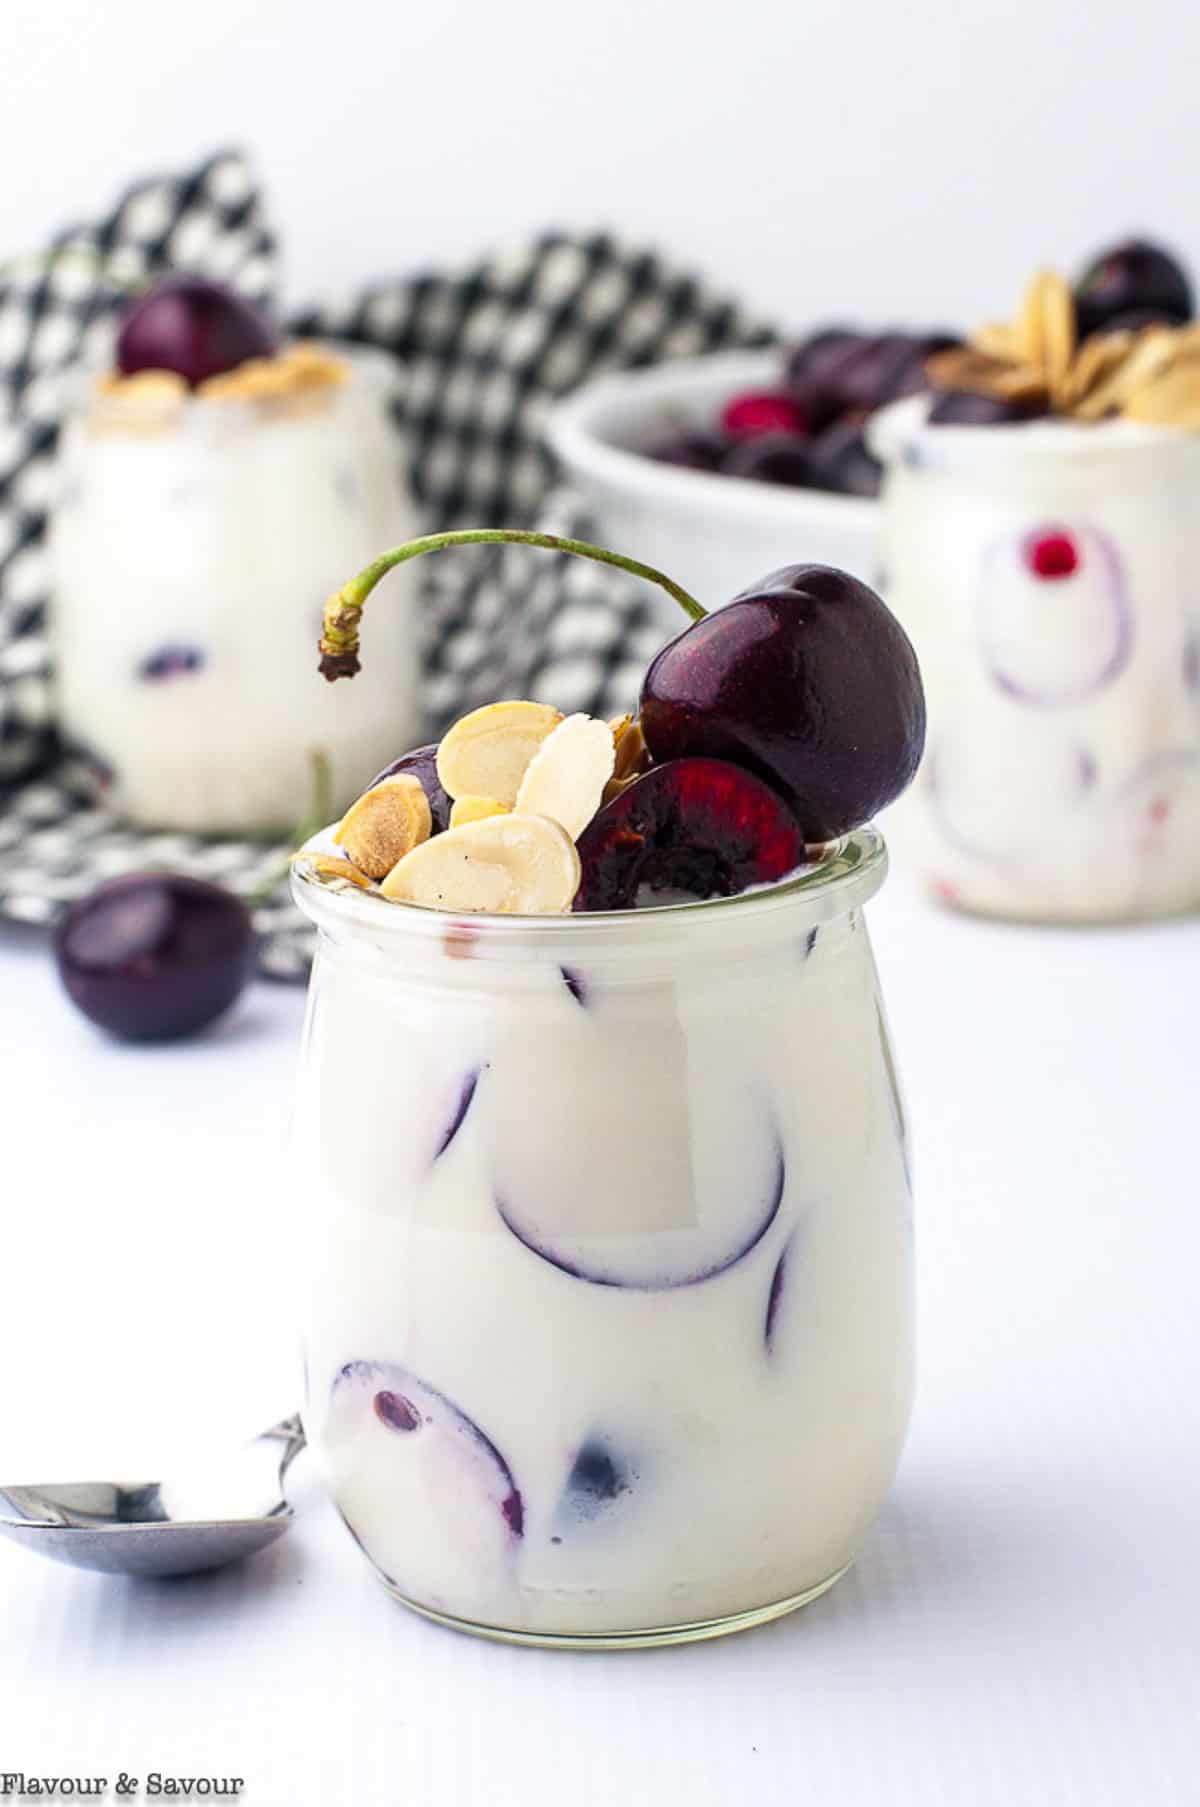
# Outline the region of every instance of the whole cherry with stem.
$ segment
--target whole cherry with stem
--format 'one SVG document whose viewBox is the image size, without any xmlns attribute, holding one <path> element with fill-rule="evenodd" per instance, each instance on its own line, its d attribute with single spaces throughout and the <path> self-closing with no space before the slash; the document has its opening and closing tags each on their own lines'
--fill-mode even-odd
<svg viewBox="0 0 1200 1807">
<path fill-rule="evenodd" d="M 821 565 L 794 565 L 775 571 L 712 614 L 674 580 L 638 560 L 580 540 L 520 529 L 467 529 L 426 535 L 388 550 L 335 592 L 325 605 L 319 669 L 330 682 L 358 672 L 361 611 L 378 582 L 394 567 L 425 554 L 471 544 L 522 544 L 587 558 L 628 572 L 667 591 L 689 618 L 689 626 L 657 654 L 646 675 L 640 699 L 641 728 L 654 763 L 697 757 L 726 761 L 753 773 L 774 789 L 793 812 L 808 843 L 832 840 L 865 821 L 902 791 L 916 771 L 925 740 L 925 703 L 916 654 L 899 624 L 876 593 L 848 573 Z"/>
</svg>

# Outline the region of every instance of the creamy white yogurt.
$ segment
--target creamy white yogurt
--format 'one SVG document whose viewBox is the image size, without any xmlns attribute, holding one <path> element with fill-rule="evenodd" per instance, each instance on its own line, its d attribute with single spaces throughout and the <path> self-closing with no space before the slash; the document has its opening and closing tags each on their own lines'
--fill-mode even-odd
<svg viewBox="0 0 1200 1807">
<path fill-rule="evenodd" d="M 353 685 L 318 682 L 316 649 L 325 597 L 380 550 L 420 531 L 403 466 L 403 450 L 386 413 L 393 375 L 386 360 L 354 351 L 351 379 L 292 405 L 192 398 L 149 425 L 129 406 L 99 396 L 71 423 L 64 439 L 51 544 L 54 572 L 52 622 L 61 713 L 67 732 L 111 772 L 111 799 L 134 823 L 202 832 L 254 832 L 293 826 L 311 796 L 311 749 L 321 748 L 330 759 L 338 805 L 348 804 L 405 739 L 415 737 L 419 656 L 412 570 L 396 572 L 387 604 L 369 623 L 370 655 Z"/>
<path fill-rule="evenodd" d="M 297 896 L 323 929 L 306 1033 L 296 1166 L 312 1229 L 305 1427 L 339 1510 L 376 1569 L 403 1599 L 460 1621 L 535 1637 L 619 1637 L 769 1610 L 826 1586 L 852 1561 L 894 1475 L 911 1403 L 911 1214 L 903 1117 L 861 905 L 882 879 L 882 844 L 864 830 L 861 866 L 721 903 L 598 918 L 461 920 L 297 883 Z"/>
<path fill-rule="evenodd" d="M 875 447 L 889 461 L 884 491 L 884 577 L 887 599 L 913 640 L 921 664 L 930 715 L 927 751 L 917 782 L 889 819 L 899 853 L 946 899 L 993 914 L 1071 920 L 1146 916 L 1196 907 L 1200 892 L 1200 435 L 1124 422 L 983 427 L 927 426 L 920 399 L 877 417 Z"/>
</svg>

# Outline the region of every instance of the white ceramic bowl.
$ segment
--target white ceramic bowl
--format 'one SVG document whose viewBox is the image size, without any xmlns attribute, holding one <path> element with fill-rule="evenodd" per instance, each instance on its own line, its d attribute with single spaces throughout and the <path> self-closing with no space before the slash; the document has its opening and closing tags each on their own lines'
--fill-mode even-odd
<svg viewBox="0 0 1200 1807">
<path fill-rule="evenodd" d="M 871 583 L 877 582 L 878 502 L 676 467 L 653 460 L 637 450 L 677 429 L 713 429 L 724 403 L 741 390 L 777 386 L 781 361 L 779 350 L 713 354 L 598 379 L 557 404 L 547 418 L 547 441 L 591 509 L 599 542 L 665 571 L 707 607 L 718 607 L 759 578 L 787 563 L 816 562 L 840 566 Z M 655 589 L 667 629 L 677 631 L 680 618 L 674 603 Z"/>
</svg>

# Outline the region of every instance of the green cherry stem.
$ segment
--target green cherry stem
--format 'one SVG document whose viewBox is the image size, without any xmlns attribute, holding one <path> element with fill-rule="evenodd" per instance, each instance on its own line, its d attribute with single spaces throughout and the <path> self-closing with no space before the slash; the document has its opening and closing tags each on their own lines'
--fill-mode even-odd
<svg viewBox="0 0 1200 1807">
<path fill-rule="evenodd" d="M 363 605 L 379 581 L 396 566 L 420 556 L 458 546 L 476 544 L 521 544 L 586 558 L 618 568 L 664 589 L 694 622 L 703 619 L 707 612 L 690 594 L 663 573 L 636 560 L 583 541 L 530 530 L 506 529 L 469 529 L 436 533 L 415 538 L 382 554 L 333 594 L 325 606 L 320 644 L 320 672 L 330 681 L 354 675 L 359 669 L 359 627 Z"/>
</svg>

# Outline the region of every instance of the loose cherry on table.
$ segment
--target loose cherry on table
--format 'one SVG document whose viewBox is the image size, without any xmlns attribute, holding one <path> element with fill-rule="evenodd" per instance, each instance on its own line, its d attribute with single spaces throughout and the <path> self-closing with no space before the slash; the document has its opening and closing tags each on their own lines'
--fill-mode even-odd
<svg viewBox="0 0 1200 1807">
<path fill-rule="evenodd" d="M 119 1038 L 135 1041 L 161 1041 L 183 1038 L 206 1026 L 232 1004 L 249 978 L 253 963 L 254 939 L 249 913 L 240 900 L 216 884 L 180 875 L 148 873 L 122 876 L 104 884 L 71 906 L 55 933 L 55 953 L 60 977 L 71 999 L 87 1017 Z"/>
<path fill-rule="evenodd" d="M 210 378 L 226 373 L 250 359 L 269 356 L 278 351 L 280 340 L 276 329 L 256 307 L 225 284 L 180 274 L 161 279 L 135 301 L 123 317 L 116 344 L 116 365 L 124 376 L 147 370 L 172 370 L 193 388 Z"/>
</svg>

